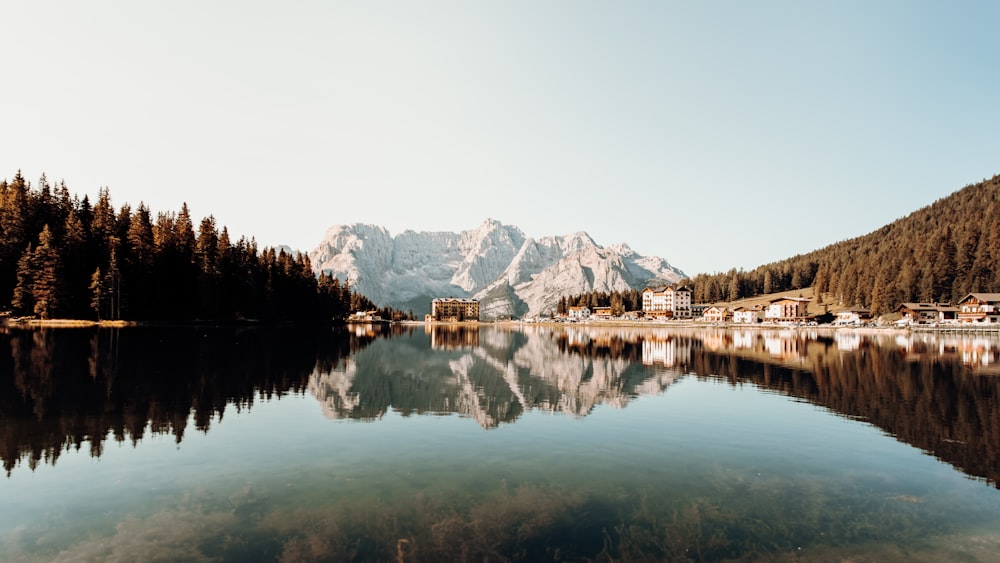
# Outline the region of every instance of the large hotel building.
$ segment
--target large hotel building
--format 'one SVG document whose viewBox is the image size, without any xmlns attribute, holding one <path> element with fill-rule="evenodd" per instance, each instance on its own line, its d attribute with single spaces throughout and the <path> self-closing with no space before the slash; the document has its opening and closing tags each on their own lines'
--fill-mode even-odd
<svg viewBox="0 0 1000 563">
<path fill-rule="evenodd" d="M 431 307 L 430 319 L 434 321 L 456 322 L 457 321 L 479 321 L 479 304 L 478 300 L 471 299 L 449 298 L 437 298 L 432 300 Z"/>
</svg>

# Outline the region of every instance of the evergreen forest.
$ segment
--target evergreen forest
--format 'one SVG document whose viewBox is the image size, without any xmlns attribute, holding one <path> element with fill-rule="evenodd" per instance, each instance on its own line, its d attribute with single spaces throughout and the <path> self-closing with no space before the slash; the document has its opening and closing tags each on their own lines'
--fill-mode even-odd
<svg viewBox="0 0 1000 563">
<path fill-rule="evenodd" d="M 142 202 L 134 209 L 127 203 L 115 210 L 108 188 L 100 188 L 96 203 L 71 194 L 63 181 L 53 186 L 43 174 L 34 187 L 19 173 L 11 180 L 0 180 L 0 311 L 46 319 L 190 321 L 205 320 L 283 322 L 329 322 L 346 317 L 352 311 L 378 309 L 369 300 L 328 274 L 315 275 L 307 255 L 269 248 L 259 249 L 254 239 L 231 240 L 226 226 L 219 227 L 211 214 L 199 221 L 197 230 L 186 202 L 179 211 L 152 213 Z M 385 308 L 384 318 L 397 318 L 399 313 Z"/>
<path fill-rule="evenodd" d="M 733 269 L 725 273 L 701 274 L 683 282 L 693 288 L 693 300 L 698 303 L 713 303 L 811 287 L 826 300 L 834 300 L 844 306 L 866 305 L 877 315 L 893 311 L 903 302 L 956 302 L 971 292 L 1000 292 L 1000 175 L 962 189 L 869 234 L 829 245 L 818 250 L 746 271 Z"/>
</svg>

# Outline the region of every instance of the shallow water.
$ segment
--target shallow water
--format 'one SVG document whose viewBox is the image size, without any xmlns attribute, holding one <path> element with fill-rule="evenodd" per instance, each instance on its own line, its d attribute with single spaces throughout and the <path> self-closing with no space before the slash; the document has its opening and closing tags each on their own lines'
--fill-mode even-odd
<svg viewBox="0 0 1000 563">
<path fill-rule="evenodd" d="M 988 338 L 763 331 L 537 328 L 524 329 L 414 330 L 367 332 L 200 328 L 16 331 L 0 333 L 1 456 L 10 475 L 0 478 L 0 559 L 7 561 L 176 560 L 197 561 L 410 561 L 851 560 L 1000 561 L 998 376 L 990 373 L 999 345 Z"/>
</svg>

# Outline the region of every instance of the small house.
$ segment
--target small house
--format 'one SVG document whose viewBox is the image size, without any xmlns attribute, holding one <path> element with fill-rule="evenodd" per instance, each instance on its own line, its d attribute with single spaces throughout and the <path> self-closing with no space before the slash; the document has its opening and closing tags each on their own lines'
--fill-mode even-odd
<svg viewBox="0 0 1000 563">
<path fill-rule="evenodd" d="M 703 319 L 708 322 L 722 323 L 723 322 L 730 322 L 733 318 L 733 311 L 725 307 L 719 306 L 710 306 L 705 311 L 703 315 Z"/>
<path fill-rule="evenodd" d="M 761 311 L 756 308 L 738 307 L 733 310 L 733 322 L 741 324 L 754 324 L 760 322 L 761 318 Z"/>
<path fill-rule="evenodd" d="M 900 304 L 898 311 L 901 316 L 901 321 L 905 324 L 929 324 L 957 322 L 959 308 L 947 303 L 920 303 L 908 302 Z"/>
<path fill-rule="evenodd" d="M 1000 323 L 1000 293 L 970 293 L 959 301 L 957 317 L 958 321 L 962 323 L 979 324 L 995 324 Z"/>
<path fill-rule="evenodd" d="M 833 324 L 838 325 L 860 325 L 869 322 L 873 319 L 873 312 L 868 308 L 858 306 L 849 308 L 838 312 Z"/>
</svg>

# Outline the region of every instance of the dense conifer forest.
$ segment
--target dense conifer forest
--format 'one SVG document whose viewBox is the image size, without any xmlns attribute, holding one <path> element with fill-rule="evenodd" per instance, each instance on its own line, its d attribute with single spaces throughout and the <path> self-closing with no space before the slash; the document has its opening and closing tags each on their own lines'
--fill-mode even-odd
<svg viewBox="0 0 1000 563">
<path fill-rule="evenodd" d="M 259 249 L 254 239 L 231 240 L 226 226 L 219 227 L 211 214 L 201 220 L 195 230 L 194 219 L 185 203 L 178 212 L 153 213 L 141 202 L 134 210 L 128 203 L 115 210 L 108 188 L 101 188 L 96 202 L 70 194 L 64 181 L 52 186 L 43 174 L 34 187 L 18 173 L 13 179 L 0 181 L 0 310 L 44 319 L 61 318 L 105 320 L 256 320 L 270 322 L 326 322 L 343 318 L 352 311 L 378 309 L 367 299 L 333 276 L 314 274 L 308 256 L 269 248 Z M 399 317 L 398 312 L 383 309 L 384 318 Z"/>
<path fill-rule="evenodd" d="M 956 302 L 970 292 L 1000 292 L 1000 174 L 988 180 L 966 187 L 876 231 L 860 237 L 836 243 L 812 252 L 758 267 L 748 272 L 734 269 L 724 273 L 702 274 L 689 281 L 694 290 L 693 299 L 699 303 L 729 301 L 752 296 L 812 287 L 827 300 L 834 300 L 845 306 L 861 305 L 869 307 L 877 314 L 895 311 L 902 302 Z M 774 236 L 788 236 L 785 232 Z"/>
<path fill-rule="evenodd" d="M 846 307 L 858 305 L 869 307 L 877 314 L 895 311 L 902 302 L 956 302 L 971 292 L 1000 292 L 1000 179 L 1000 175 L 977 184 L 968 186 L 870 234 L 833 244 L 818 250 L 746 271 L 733 269 L 725 273 L 701 274 L 679 283 L 692 288 L 694 303 L 716 303 L 811 287 L 827 301 L 835 301 Z M 561 298 L 555 312 L 565 315 L 569 306 L 611 306 L 613 315 L 641 309 L 641 291 L 613 292 L 592 291 Z"/>
</svg>

